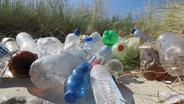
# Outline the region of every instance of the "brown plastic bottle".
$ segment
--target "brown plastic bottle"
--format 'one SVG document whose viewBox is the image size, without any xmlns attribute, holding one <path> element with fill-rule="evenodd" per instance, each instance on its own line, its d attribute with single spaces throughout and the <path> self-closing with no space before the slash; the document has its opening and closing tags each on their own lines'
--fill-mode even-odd
<svg viewBox="0 0 184 104">
<path fill-rule="evenodd" d="M 140 52 L 140 65 L 141 71 L 144 77 L 148 80 L 155 80 L 160 81 L 166 79 L 168 76 L 168 74 L 161 65 L 157 51 L 152 47 L 149 45 L 142 45 L 139 50 Z"/>
<path fill-rule="evenodd" d="M 30 67 L 33 62 L 37 59 L 37 56 L 31 52 L 27 51 L 19 51 L 13 54 L 11 59 L 9 60 L 9 64 L 8 64 L 10 72 L 16 77 L 22 78 L 26 78 L 30 77 L 29 74 Z"/>
</svg>

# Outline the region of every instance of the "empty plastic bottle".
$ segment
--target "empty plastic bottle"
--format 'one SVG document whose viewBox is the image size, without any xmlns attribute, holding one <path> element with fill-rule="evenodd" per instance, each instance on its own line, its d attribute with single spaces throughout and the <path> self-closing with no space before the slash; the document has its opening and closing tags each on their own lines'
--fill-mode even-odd
<svg viewBox="0 0 184 104">
<path fill-rule="evenodd" d="M 106 58 L 110 57 L 109 58 L 112 56 L 112 52 L 111 48 L 113 47 L 105 45 L 100 49 L 99 55 L 103 56 L 104 57 L 108 57 Z"/>
<path fill-rule="evenodd" d="M 0 58 L 8 54 L 9 52 L 9 51 L 0 41 Z"/>
<path fill-rule="evenodd" d="M 84 39 L 84 43 L 82 47 L 82 50 L 86 51 L 88 54 L 92 56 L 97 54 L 99 52 L 100 48 L 99 48 L 97 43 L 95 41 L 94 42 L 92 37 L 91 37 L 86 38 Z"/>
<path fill-rule="evenodd" d="M 120 60 L 118 59 L 112 59 L 110 60 L 103 66 L 107 67 L 110 72 L 115 78 L 116 80 L 118 78 L 120 74 L 123 74 L 124 70 L 124 66 Z"/>
<path fill-rule="evenodd" d="M 9 52 L 13 53 L 19 51 L 20 50 L 14 38 L 9 38 L 7 37 L 2 39 L 2 43 L 9 51 Z"/>
<path fill-rule="evenodd" d="M 105 44 L 103 44 L 101 35 L 96 31 L 94 32 L 92 32 L 90 36 L 91 37 L 92 37 L 95 47 L 96 45 L 97 50 L 100 50 L 103 46 Z"/>
<path fill-rule="evenodd" d="M 84 62 L 84 61 L 77 65 L 70 76 L 65 80 L 64 86 L 64 90 L 65 94 L 64 93 L 64 98 L 67 103 L 75 103 L 77 99 L 78 99 L 84 96 L 85 95 L 90 83 L 90 75 L 91 63 L 92 62 L 94 61 L 95 57 L 91 57 L 93 58 L 88 62 Z"/>
<path fill-rule="evenodd" d="M 112 51 L 111 50 L 111 46 L 104 45 L 100 50 L 98 54 L 97 55 L 97 59 L 96 60 L 100 62 L 102 65 L 105 65 L 109 60 L 113 58 Z"/>
<path fill-rule="evenodd" d="M 112 47 L 112 54 L 116 57 L 121 60 L 126 60 L 134 58 L 138 56 L 138 48 L 140 44 L 139 38 L 138 38 L 132 37 L 134 38 L 130 38 L 124 42 L 119 42 L 115 43 Z"/>
<path fill-rule="evenodd" d="M 32 66 L 31 64 L 30 72 L 31 80 L 36 87 L 43 89 L 49 89 L 57 87 L 61 85 L 63 86 L 64 84 L 65 79 L 69 76 L 75 67 L 77 65 L 81 62 L 83 61 L 76 56 L 72 54 L 67 52 L 62 52 L 64 53 L 54 55 L 50 55 L 45 57 L 42 57 L 33 62 Z"/>
<path fill-rule="evenodd" d="M 60 54 L 63 50 L 63 45 L 60 41 L 60 40 L 54 37 L 43 37 L 45 38 L 41 38 L 37 39 L 36 43 L 39 51 L 40 51 L 41 55 L 44 56 L 56 54 Z"/>
<path fill-rule="evenodd" d="M 146 42 L 151 42 L 156 40 L 142 31 L 140 30 L 132 29 L 131 34 L 132 32 L 133 37 L 139 37 L 141 41 Z"/>
<path fill-rule="evenodd" d="M 161 81 L 167 78 L 168 76 L 168 74 L 161 65 L 159 58 L 159 56 L 157 52 L 151 45 L 147 44 L 144 44 L 139 47 L 140 57 L 140 68 L 143 75 L 147 80 L 154 80 Z"/>
<path fill-rule="evenodd" d="M 101 65 L 97 62 L 95 62 L 92 64 L 93 66 L 90 73 L 90 79 L 91 83 L 94 96 L 96 104 L 125 104 L 125 100 L 121 94 L 117 86 L 108 70 L 105 66 Z"/>
<path fill-rule="evenodd" d="M 27 51 L 21 51 L 14 53 L 11 57 L 11 59 L 10 59 L 8 64 L 10 72 L 16 77 L 22 78 L 26 78 L 30 77 L 29 74 L 30 67 L 33 62 L 38 58 L 36 55 L 31 52 Z"/>
<path fill-rule="evenodd" d="M 34 53 L 38 55 L 39 58 L 41 55 L 38 49 L 37 50 L 37 45 L 36 44 L 31 36 L 30 34 L 29 36 L 29 34 L 25 32 L 23 32 L 19 33 L 16 37 L 16 41 L 18 45 L 19 46 L 21 51 L 28 51 Z"/>
<path fill-rule="evenodd" d="M 173 32 L 166 32 L 162 34 L 157 38 L 156 43 L 156 45 L 158 50 L 160 61 L 165 70 L 171 75 L 173 76 L 177 76 L 184 75 L 184 66 L 183 68 L 184 64 L 184 38 Z"/>
<path fill-rule="evenodd" d="M 76 28 L 78 29 L 75 29 L 74 33 L 71 33 L 67 35 L 64 43 L 64 49 L 67 50 L 75 46 L 75 45 L 79 45 L 80 43 L 80 29 Z"/>
<path fill-rule="evenodd" d="M 117 33 L 113 30 L 108 30 L 104 31 L 104 32 L 102 36 L 102 41 L 105 45 L 110 46 L 111 46 L 117 42 L 118 41 L 118 37 Z"/>
<path fill-rule="evenodd" d="M 10 57 L 10 53 L 8 49 L 0 42 L 0 77 L 2 77 L 6 70 L 6 68 L 8 61 Z"/>
</svg>

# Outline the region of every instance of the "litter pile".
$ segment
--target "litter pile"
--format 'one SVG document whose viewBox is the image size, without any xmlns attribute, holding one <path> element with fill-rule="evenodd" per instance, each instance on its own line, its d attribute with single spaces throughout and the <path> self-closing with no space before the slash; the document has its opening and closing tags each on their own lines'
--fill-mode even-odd
<svg viewBox="0 0 184 104">
<path fill-rule="evenodd" d="M 132 70 L 139 69 L 144 77 L 148 80 L 154 80 L 161 81 L 173 77 L 179 77 L 182 81 L 182 77 L 184 74 L 184 38 L 172 32 L 166 32 L 162 34 L 156 39 L 153 38 L 142 31 L 133 29 L 131 33 L 133 35 L 129 38 L 124 38 L 120 36 L 113 30 L 107 30 L 101 35 L 96 31 L 88 35 L 82 35 L 79 28 L 72 33 L 68 34 L 64 43 L 63 43 L 55 37 L 41 37 L 37 39 L 33 39 L 31 35 L 25 32 L 19 33 L 16 37 L 16 39 L 9 37 L 4 38 L 0 44 L 0 72 L 1 78 L 7 77 L 24 79 L 28 77 L 36 87 L 43 90 L 51 90 L 59 87 L 63 89 L 63 97 L 66 103 L 74 103 L 85 96 L 91 86 L 96 104 L 125 104 L 129 103 L 122 95 L 115 82 L 124 72 Z M 183 94 L 177 94 L 181 98 L 176 101 L 182 101 L 184 98 Z M 164 92 L 163 96 L 167 97 L 173 94 L 165 94 Z"/>
</svg>

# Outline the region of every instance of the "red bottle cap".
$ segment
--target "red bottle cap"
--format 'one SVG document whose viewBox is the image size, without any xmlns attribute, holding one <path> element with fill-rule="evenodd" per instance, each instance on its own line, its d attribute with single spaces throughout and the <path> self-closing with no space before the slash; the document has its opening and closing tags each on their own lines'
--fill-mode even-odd
<svg viewBox="0 0 184 104">
<path fill-rule="evenodd" d="M 92 64 L 92 67 L 96 65 L 96 64 L 100 64 L 100 62 L 96 61 L 95 60 Z"/>
<path fill-rule="evenodd" d="M 118 50 L 119 51 L 123 51 L 124 47 L 121 43 L 120 46 L 119 44 L 117 48 Z"/>
</svg>

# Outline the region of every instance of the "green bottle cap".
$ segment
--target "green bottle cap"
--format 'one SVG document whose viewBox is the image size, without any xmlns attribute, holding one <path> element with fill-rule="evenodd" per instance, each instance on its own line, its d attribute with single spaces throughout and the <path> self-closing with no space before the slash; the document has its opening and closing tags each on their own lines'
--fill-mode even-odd
<svg viewBox="0 0 184 104">
<path fill-rule="evenodd" d="M 105 45 L 110 46 L 111 46 L 117 42 L 118 41 L 118 37 L 117 33 L 113 30 L 108 30 L 104 31 L 104 32 L 102 36 L 102 41 Z"/>
</svg>

